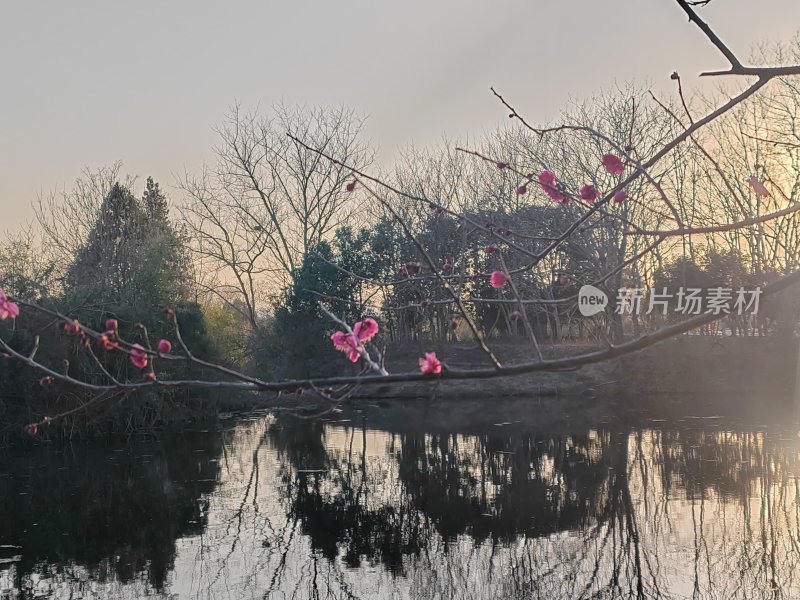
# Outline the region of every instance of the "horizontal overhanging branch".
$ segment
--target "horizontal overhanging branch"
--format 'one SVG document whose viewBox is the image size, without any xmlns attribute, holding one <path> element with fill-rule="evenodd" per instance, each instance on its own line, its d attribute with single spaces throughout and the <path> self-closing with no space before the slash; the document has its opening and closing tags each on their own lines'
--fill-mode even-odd
<svg viewBox="0 0 800 600">
<path fill-rule="evenodd" d="M 372 385 L 403 383 L 489 379 L 524 375 L 539 372 L 552 372 L 576 370 L 586 365 L 598 363 L 630 354 L 723 318 L 728 315 L 707 313 L 667 327 L 622 344 L 611 346 L 603 350 L 570 357 L 532 362 L 494 368 L 467 370 L 446 369 L 438 376 L 424 375 L 418 372 L 413 372 L 384 375 L 346 376 L 301 380 L 255 383 L 248 382 L 189 380 L 162 381 L 100 386 L 83 386 L 98 392 L 104 391 L 183 387 L 205 389 L 226 389 L 255 392 L 290 392 L 315 388 L 323 388 L 349 384 Z M 763 288 L 762 296 L 768 297 L 800 283 L 800 269 Z"/>
</svg>

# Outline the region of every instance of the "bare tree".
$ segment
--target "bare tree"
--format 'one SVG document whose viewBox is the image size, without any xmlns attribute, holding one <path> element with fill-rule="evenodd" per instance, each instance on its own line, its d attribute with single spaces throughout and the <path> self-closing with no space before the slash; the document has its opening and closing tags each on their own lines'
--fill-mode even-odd
<svg viewBox="0 0 800 600">
<path fill-rule="evenodd" d="M 737 106 L 707 129 L 705 144 L 719 168 L 705 172 L 696 205 L 705 210 L 709 221 L 715 218 L 740 219 L 777 211 L 800 192 L 800 134 L 798 130 L 798 113 L 800 109 L 800 89 L 796 78 L 779 78 L 767 89 Z M 787 214 L 752 228 L 739 229 L 708 237 L 707 245 L 734 248 L 743 252 L 757 273 L 789 273 L 798 266 L 797 248 L 800 243 L 800 222 L 794 214 Z M 762 64 L 800 59 L 800 39 L 795 38 L 791 44 L 760 47 L 752 61 Z M 751 176 L 765 182 L 766 193 L 758 193 L 747 183 Z M 724 92 L 724 88 L 717 93 L 701 100 L 701 106 L 706 107 Z"/>
<path fill-rule="evenodd" d="M 315 108 L 276 106 L 269 116 L 244 112 L 236 104 L 218 130 L 219 143 L 215 150 L 217 157 L 215 165 L 206 168 L 199 177 L 185 176 L 179 184 L 186 194 L 183 211 L 186 227 L 193 241 L 193 250 L 203 273 L 214 273 L 203 281 L 203 287 L 242 313 L 254 329 L 258 329 L 267 298 L 275 296 L 292 281 L 293 274 L 316 244 L 326 239 L 348 219 L 355 207 L 353 196 L 345 190 L 352 174 L 348 168 L 325 159 L 288 137 L 289 133 L 334 156 L 343 164 L 368 167 L 374 155 L 360 136 L 364 120 L 345 108 Z"/>
<path fill-rule="evenodd" d="M 58 270 L 51 257 L 41 251 L 42 245 L 39 232 L 29 223 L 23 228 L 13 233 L 7 234 L 0 247 L 0 287 L 10 294 L 31 301 L 39 301 L 47 292 L 58 288 L 59 283 L 57 280 Z"/>
<path fill-rule="evenodd" d="M 80 250 L 84 247 L 95 224 L 103 202 L 114 185 L 120 183 L 124 188 L 132 189 L 136 179 L 129 175 L 123 177 L 121 173 L 122 163 L 118 161 L 113 164 L 95 169 L 84 168 L 82 175 L 74 183 L 72 188 L 39 196 L 33 206 L 35 217 L 41 232 L 42 242 L 41 251 L 51 258 L 59 274 L 63 276 Z"/>
</svg>

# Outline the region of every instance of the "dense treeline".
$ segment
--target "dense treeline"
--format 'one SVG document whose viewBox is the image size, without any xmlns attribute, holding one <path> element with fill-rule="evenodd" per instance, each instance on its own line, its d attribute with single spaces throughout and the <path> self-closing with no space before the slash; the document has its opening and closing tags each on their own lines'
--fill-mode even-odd
<svg viewBox="0 0 800 600">
<path fill-rule="evenodd" d="M 148 177 L 142 197 L 135 197 L 130 187 L 110 178 L 96 207 L 94 220 L 83 243 L 76 246 L 72 259 L 62 264 L 52 254 L 44 272 L 47 280 L 30 271 L 31 265 L 43 259 L 32 244 L 27 257 L 7 257 L 0 275 L 0 287 L 21 300 L 34 301 L 52 311 L 67 315 L 98 331 L 104 330 L 107 319 L 116 319 L 122 338 L 146 344 L 148 340 L 171 336 L 173 332 L 164 311 L 174 309 L 186 340 L 200 357 L 213 358 L 219 354 L 206 328 L 202 309 L 194 296 L 187 240 L 170 218 L 167 201 L 158 184 Z M 86 378 L 89 382 L 103 382 L 109 375 L 118 379 L 141 377 L 125 355 L 90 346 L 82 337 L 73 335 L 67 329 L 55 326 L 53 317 L 23 310 L 14 323 L 2 323 L 3 334 L 13 348 L 29 352 L 36 348 L 37 356 L 53 368 Z M 2 360 L 0 364 L 0 394 L 4 421 L 30 420 L 35 414 L 61 412 L 80 405 L 88 399 L 70 389 L 51 389 L 46 378 L 30 369 L 21 369 L 15 361 Z M 161 423 L 169 412 L 172 419 L 182 408 L 181 403 L 168 402 L 160 395 L 150 393 L 124 398 L 122 402 L 99 403 L 96 409 L 86 411 L 77 425 L 106 421 L 123 428 L 140 428 Z M 158 374 L 189 375 L 186 365 L 157 363 Z"/>
</svg>

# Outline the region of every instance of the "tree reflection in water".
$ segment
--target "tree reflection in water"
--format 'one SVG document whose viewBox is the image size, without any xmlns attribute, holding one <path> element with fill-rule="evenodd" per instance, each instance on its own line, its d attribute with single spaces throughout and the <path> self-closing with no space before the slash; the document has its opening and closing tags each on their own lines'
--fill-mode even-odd
<svg viewBox="0 0 800 600">
<path fill-rule="evenodd" d="M 214 490 L 217 472 L 216 458 L 220 445 L 217 433 L 191 433 L 181 438 L 166 438 L 160 442 L 142 440 L 128 444 L 76 444 L 60 449 L 24 449 L 0 456 L 0 545 L 8 546 L 0 552 L 8 567 L 0 581 L 0 589 L 38 587 L 39 591 L 59 588 L 79 592 L 98 590 L 99 597 L 132 583 L 142 593 L 162 590 L 174 563 L 177 538 L 200 533 L 205 525 L 207 506 L 202 496 Z"/>
<path fill-rule="evenodd" d="M 410 597 L 538 597 L 549 598 L 792 597 L 800 593 L 794 574 L 798 559 L 797 444 L 794 439 L 754 432 L 703 431 L 684 426 L 675 430 L 591 430 L 580 435 L 550 435 L 518 431 L 504 434 L 502 429 L 467 436 L 417 433 L 384 434 L 382 449 L 367 429 L 316 426 L 319 437 L 310 443 L 306 424 L 284 423 L 271 433 L 281 463 L 290 518 L 299 520 L 312 549 L 331 562 L 331 568 L 380 565 Z"/>
<path fill-rule="evenodd" d="M 159 457 L 142 466 L 131 460 L 111 469 L 113 453 L 98 457 L 89 452 L 63 462 L 20 464 L 14 477 L 1 478 L 0 543 L 20 543 L 22 559 L 12 564 L 17 582 L 29 581 L 31 573 L 49 573 L 83 567 L 82 577 L 114 579 L 132 597 L 145 592 L 212 598 L 800 598 L 800 584 L 795 576 L 800 556 L 798 485 L 800 441 L 793 432 L 776 428 L 732 428 L 713 421 L 690 420 L 659 427 L 596 427 L 569 434 L 514 425 L 485 427 L 464 433 L 377 429 L 362 425 L 267 418 L 248 421 L 225 433 L 161 448 Z"/>
</svg>

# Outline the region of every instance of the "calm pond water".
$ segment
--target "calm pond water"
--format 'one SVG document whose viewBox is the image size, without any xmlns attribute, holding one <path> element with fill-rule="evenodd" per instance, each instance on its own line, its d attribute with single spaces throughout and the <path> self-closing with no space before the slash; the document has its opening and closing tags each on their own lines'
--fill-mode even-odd
<svg viewBox="0 0 800 600">
<path fill-rule="evenodd" d="M 264 415 L 229 423 L 221 430 L 107 443 L 82 443 L 60 448 L 45 446 L 0 454 L 0 598 L 442 598 L 800 598 L 800 443 L 796 425 L 703 417 L 655 419 L 603 416 L 590 424 L 537 427 L 535 402 L 525 409 L 527 418 L 514 417 L 517 404 L 504 422 L 473 423 L 448 432 L 440 419 L 426 420 L 425 406 L 407 410 L 404 419 L 388 418 L 377 407 L 342 416 L 338 421 L 314 422 Z"/>
</svg>

